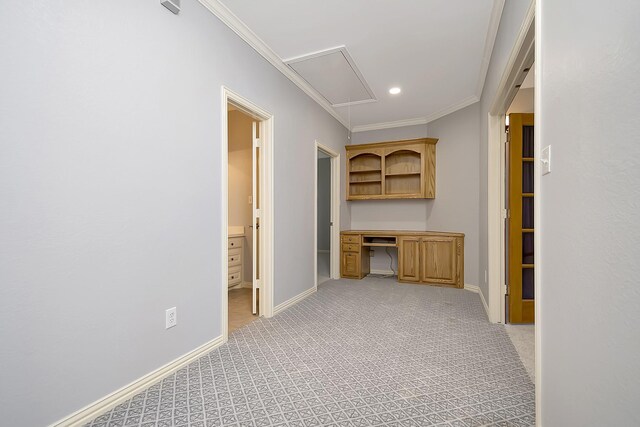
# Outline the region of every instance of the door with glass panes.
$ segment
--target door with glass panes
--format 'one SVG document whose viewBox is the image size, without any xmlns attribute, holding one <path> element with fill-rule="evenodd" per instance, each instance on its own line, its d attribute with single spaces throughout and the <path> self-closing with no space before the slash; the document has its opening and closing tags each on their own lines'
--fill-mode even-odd
<svg viewBox="0 0 640 427">
<path fill-rule="evenodd" d="M 534 293 L 534 196 L 534 114 L 509 114 L 509 134 L 507 156 L 508 161 L 507 186 L 507 205 L 509 210 L 507 232 L 507 296 L 508 300 L 507 309 L 507 318 L 510 323 L 534 323 L 534 311 L 535 306 Z"/>
</svg>

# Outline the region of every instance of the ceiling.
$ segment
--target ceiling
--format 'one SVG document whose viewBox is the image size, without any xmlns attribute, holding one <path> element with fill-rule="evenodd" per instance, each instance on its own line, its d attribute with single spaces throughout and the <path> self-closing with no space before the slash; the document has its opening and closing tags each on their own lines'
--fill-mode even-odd
<svg viewBox="0 0 640 427">
<path fill-rule="evenodd" d="M 354 132 L 425 123 L 476 102 L 481 94 L 504 0 L 259 0 L 205 0 L 210 9 L 226 9 L 224 21 L 333 115 Z M 346 106 L 336 106 L 286 64 L 287 60 L 344 45 L 354 64 L 375 97 L 375 101 Z M 328 70 L 321 84 L 325 86 L 332 84 L 333 74 Z M 402 87 L 401 95 L 390 95 L 388 91 L 393 86 Z M 335 81 L 336 88 L 342 83 Z"/>
</svg>

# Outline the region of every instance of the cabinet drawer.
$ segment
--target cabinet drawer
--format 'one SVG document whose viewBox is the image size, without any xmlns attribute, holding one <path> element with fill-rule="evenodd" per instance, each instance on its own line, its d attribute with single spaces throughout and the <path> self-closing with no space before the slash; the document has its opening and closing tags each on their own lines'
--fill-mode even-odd
<svg viewBox="0 0 640 427">
<path fill-rule="evenodd" d="M 238 284 L 241 283 L 241 279 L 239 273 L 237 273 L 233 275 L 229 275 L 228 283 L 228 287 L 230 287 Z"/>
<path fill-rule="evenodd" d="M 242 255 L 239 249 L 233 249 L 229 251 L 228 260 L 228 266 L 230 267 L 240 265 L 242 262 Z M 236 253 L 231 254 L 232 251 Z"/>
<path fill-rule="evenodd" d="M 360 246 L 359 244 L 355 244 L 343 243 L 342 246 L 342 251 L 345 252 L 359 252 L 360 250 Z"/>
<path fill-rule="evenodd" d="M 360 242 L 360 236 L 358 235 L 344 235 L 341 237 L 343 243 L 354 243 L 359 244 Z"/>
<path fill-rule="evenodd" d="M 229 284 L 240 282 L 241 278 L 241 269 L 239 265 L 237 266 L 229 267 L 228 272 L 228 278 Z"/>
<path fill-rule="evenodd" d="M 238 248 L 242 247 L 242 243 L 243 237 L 236 237 L 232 238 L 229 238 L 228 241 L 228 248 L 230 249 L 234 248 Z"/>
</svg>

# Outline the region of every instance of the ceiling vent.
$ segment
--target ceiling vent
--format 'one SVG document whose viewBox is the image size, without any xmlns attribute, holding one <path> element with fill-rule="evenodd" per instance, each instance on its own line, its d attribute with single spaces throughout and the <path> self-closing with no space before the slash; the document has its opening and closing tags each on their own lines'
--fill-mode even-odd
<svg viewBox="0 0 640 427">
<path fill-rule="evenodd" d="M 334 107 L 338 107 L 377 101 L 375 96 L 344 46 L 326 50 L 285 60 L 285 64 L 289 67 L 308 83 Z"/>
</svg>

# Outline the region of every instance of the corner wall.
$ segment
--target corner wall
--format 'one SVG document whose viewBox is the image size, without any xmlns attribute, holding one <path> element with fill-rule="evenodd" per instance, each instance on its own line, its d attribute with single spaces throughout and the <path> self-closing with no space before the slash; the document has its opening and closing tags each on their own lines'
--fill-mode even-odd
<svg viewBox="0 0 640 427">
<path fill-rule="evenodd" d="M 478 285 L 478 260 L 479 256 L 478 229 L 478 191 L 477 182 L 479 159 L 479 109 L 477 103 L 470 106 L 425 125 L 396 128 L 374 131 L 354 133 L 352 137 L 353 144 L 427 137 L 438 138 L 436 169 L 436 198 L 432 200 L 379 200 L 346 202 L 351 205 L 351 229 L 390 229 L 452 231 L 465 233 L 465 283 Z M 377 249 L 371 261 L 371 269 L 387 271 L 391 262 L 385 250 Z M 397 273 L 397 251 L 391 251 L 393 268 Z"/>
</svg>

